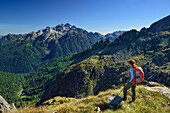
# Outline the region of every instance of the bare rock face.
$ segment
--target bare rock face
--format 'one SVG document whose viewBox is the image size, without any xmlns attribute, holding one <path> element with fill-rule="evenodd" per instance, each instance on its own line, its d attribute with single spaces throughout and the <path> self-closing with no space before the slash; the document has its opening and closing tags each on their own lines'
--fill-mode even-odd
<svg viewBox="0 0 170 113">
<path fill-rule="evenodd" d="M 155 33 L 156 32 L 162 31 L 163 30 L 170 26 L 170 15 L 168 15 L 168 16 L 152 24 L 147 30 L 147 31 Z"/>
<path fill-rule="evenodd" d="M 167 87 L 157 86 L 153 86 L 155 87 L 144 87 L 148 90 L 153 91 L 157 91 L 161 93 L 162 94 L 167 95 L 170 99 L 170 89 Z"/>
<path fill-rule="evenodd" d="M 18 112 L 14 104 L 12 104 L 12 106 L 5 101 L 5 100 L 1 95 L 0 98 L 0 112 L 5 113 L 18 113 Z"/>
</svg>

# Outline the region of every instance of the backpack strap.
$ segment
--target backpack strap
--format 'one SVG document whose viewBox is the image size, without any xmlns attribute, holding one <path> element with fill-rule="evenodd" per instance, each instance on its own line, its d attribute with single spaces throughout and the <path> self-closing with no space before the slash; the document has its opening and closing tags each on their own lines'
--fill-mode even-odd
<svg viewBox="0 0 170 113">
<path fill-rule="evenodd" d="M 129 81 L 130 82 L 133 80 L 134 76 L 133 71 L 135 70 L 132 68 L 130 68 L 131 77 Z"/>
</svg>

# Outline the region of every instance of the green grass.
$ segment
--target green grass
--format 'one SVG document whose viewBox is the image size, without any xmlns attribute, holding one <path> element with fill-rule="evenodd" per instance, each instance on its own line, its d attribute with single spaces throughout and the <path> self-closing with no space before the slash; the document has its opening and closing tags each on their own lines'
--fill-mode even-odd
<svg viewBox="0 0 170 113">
<path fill-rule="evenodd" d="M 48 102 L 54 100 L 56 101 L 54 103 L 50 105 L 46 104 L 43 106 L 37 107 L 26 107 L 17 109 L 21 112 L 27 111 L 29 113 L 41 113 L 39 112 L 46 113 L 50 113 L 56 111 L 57 111 L 60 113 L 94 113 L 97 111 L 94 111 L 95 107 L 100 107 L 103 113 L 108 113 L 112 112 L 119 113 L 125 113 L 123 112 L 130 113 L 158 113 L 162 112 L 166 113 L 170 112 L 170 98 L 169 98 L 166 96 L 159 93 L 160 92 L 149 91 L 144 88 L 144 86 L 138 86 L 136 89 L 136 94 L 137 94 L 135 103 L 130 103 L 132 104 L 127 103 L 127 102 L 131 100 L 131 96 L 132 94 L 130 90 L 128 92 L 128 96 L 126 104 L 127 105 L 122 105 L 121 107 L 112 109 L 108 108 L 108 104 L 106 101 L 109 95 L 113 93 L 116 94 L 118 94 L 121 89 L 113 90 L 108 90 L 104 92 L 100 92 L 98 95 L 94 96 L 90 96 L 85 98 L 79 99 L 70 98 L 60 97 L 56 97 L 50 100 Z M 121 94 L 121 98 L 123 96 L 122 92 Z M 46 103 L 47 103 L 47 101 L 45 102 Z"/>
</svg>

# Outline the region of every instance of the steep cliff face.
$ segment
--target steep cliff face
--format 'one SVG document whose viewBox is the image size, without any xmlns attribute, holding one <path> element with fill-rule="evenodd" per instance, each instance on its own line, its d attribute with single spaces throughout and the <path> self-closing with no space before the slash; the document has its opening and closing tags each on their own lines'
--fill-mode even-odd
<svg viewBox="0 0 170 113">
<path fill-rule="evenodd" d="M 57 77 L 56 81 L 48 88 L 41 98 L 40 103 L 51 98 L 55 96 L 59 96 L 74 97 L 80 98 L 85 96 L 98 94 L 99 91 L 107 90 L 109 88 L 116 88 L 116 86 L 125 82 L 127 78 L 123 76 L 128 76 L 128 70 L 129 66 L 128 65 L 127 60 L 131 58 L 135 60 L 139 66 L 143 67 L 145 74 L 145 80 L 149 80 L 154 81 L 165 84 L 166 86 L 170 86 L 170 76 L 169 72 L 170 70 L 168 65 L 170 61 L 168 57 L 170 52 L 169 42 L 170 36 L 170 32 L 165 30 L 160 32 L 152 33 L 145 31 L 139 32 L 135 30 L 132 30 L 125 33 L 118 38 L 112 43 L 108 43 L 105 41 L 98 42 L 90 49 L 83 52 L 79 54 L 75 62 L 64 71 L 61 75 Z"/>
</svg>

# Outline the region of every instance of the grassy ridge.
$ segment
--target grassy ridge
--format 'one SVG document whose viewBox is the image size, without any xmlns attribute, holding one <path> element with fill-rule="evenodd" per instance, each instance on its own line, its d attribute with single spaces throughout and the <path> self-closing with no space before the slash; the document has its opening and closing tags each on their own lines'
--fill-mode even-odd
<svg viewBox="0 0 170 113">
<path fill-rule="evenodd" d="M 37 113 L 41 112 L 46 113 L 50 113 L 56 111 L 57 111 L 60 113 L 90 113 L 94 112 L 95 113 L 94 108 L 99 106 L 103 113 L 112 113 L 110 112 L 122 113 L 126 112 L 127 113 L 137 113 L 137 112 L 141 113 L 141 112 L 145 113 L 152 112 L 156 113 L 165 112 L 170 112 L 170 108 L 169 110 L 170 104 L 170 99 L 166 96 L 159 93 L 160 92 L 149 91 L 144 88 L 146 86 L 138 86 L 136 89 L 136 95 L 137 95 L 135 103 L 131 103 L 131 104 L 126 103 L 126 105 L 122 105 L 120 108 L 116 108 L 112 109 L 108 108 L 108 104 L 106 101 L 108 97 L 109 96 L 114 93 L 114 94 L 118 95 L 118 94 L 121 89 L 113 90 L 111 89 L 104 92 L 100 92 L 99 94 L 95 96 L 91 96 L 81 99 L 70 98 L 60 97 L 56 97 L 45 102 L 45 106 L 35 107 L 30 107 L 18 108 L 19 112 L 23 113 L 26 111 L 29 113 Z M 130 90 L 128 92 L 128 96 L 127 101 L 129 101 L 131 100 L 131 96 L 132 94 Z M 51 101 L 55 102 L 50 105 L 47 104 L 51 102 Z M 121 98 L 123 96 L 122 92 L 121 94 Z"/>
</svg>

